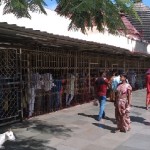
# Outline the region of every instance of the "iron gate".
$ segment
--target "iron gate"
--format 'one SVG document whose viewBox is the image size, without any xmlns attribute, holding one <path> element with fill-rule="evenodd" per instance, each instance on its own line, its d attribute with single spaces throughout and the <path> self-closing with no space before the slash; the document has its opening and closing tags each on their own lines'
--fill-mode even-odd
<svg viewBox="0 0 150 150">
<path fill-rule="evenodd" d="M 20 51 L 16 49 L 0 49 L 0 126 L 6 124 L 15 122 L 21 119 L 21 85 L 20 62 Z"/>
</svg>

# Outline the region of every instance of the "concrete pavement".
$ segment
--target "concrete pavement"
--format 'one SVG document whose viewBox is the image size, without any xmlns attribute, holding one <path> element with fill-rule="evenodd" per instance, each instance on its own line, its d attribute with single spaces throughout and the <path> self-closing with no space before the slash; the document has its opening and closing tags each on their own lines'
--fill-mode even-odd
<svg viewBox="0 0 150 150">
<path fill-rule="evenodd" d="M 150 109 L 148 112 L 145 108 L 145 99 L 146 93 L 145 89 L 133 92 L 132 101 L 133 106 L 130 113 L 132 124 L 132 128 L 130 132 L 125 133 L 117 132 L 119 133 L 114 133 L 116 126 L 114 118 L 114 106 L 112 102 L 107 102 L 106 109 L 106 115 L 107 117 L 102 124 L 95 120 L 97 113 L 98 115 L 99 107 L 97 106 L 93 106 L 93 102 L 89 103 L 62 110 L 60 111 L 45 115 L 36 117 L 22 123 L 11 125 L 11 127 L 15 134 L 17 138 L 16 142 L 5 142 L 5 149 L 10 150 L 72 150 L 150 150 Z M 2 134 L 3 130 L 0 131 Z"/>
</svg>

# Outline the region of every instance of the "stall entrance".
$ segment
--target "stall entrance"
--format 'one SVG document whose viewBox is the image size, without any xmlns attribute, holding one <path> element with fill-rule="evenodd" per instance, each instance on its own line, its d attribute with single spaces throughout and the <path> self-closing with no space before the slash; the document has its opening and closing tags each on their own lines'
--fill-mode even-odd
<svg viewBox="0 0 150 150">
<path fill-rule="evenodd" d="M 15 122 L 20 120 L 21 118 L 21 85 L 20 62 L 20 51 L 16 49 L 0 49 L 0 126 L 9 123 Z"/>
</svg>

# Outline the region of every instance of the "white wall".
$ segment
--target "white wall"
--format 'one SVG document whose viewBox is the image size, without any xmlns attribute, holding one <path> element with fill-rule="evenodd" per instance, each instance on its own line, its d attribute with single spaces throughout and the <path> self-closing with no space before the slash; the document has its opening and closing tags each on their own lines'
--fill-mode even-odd
<svg viewBox="0 0 150 150">
<path fill-rule="evenodd" d="M 147 53 L 150 54 L 150 44 L 148 44 L 147 49 Z"/>
<path fill-rule="evenodd" d="M 107 29 L 104 33 L 100 33 L 95 29 L 97 28 L 93 29 L 93 32 L 91 31 L 88 32 L 88 39 L 97 42 L 105 43 L 111 45 L 122 48 L 127 49 L 132 52 L 137 52 L 148 53 L 148 48 L 150 49 L 150 47 L 147 47 L 148 45 L 148 43 L 144 42 L 142 42 L 136 39 L 132 39 L 127 37 L 123 35 L 113 35 L 107 32 Z"/>
</svg>

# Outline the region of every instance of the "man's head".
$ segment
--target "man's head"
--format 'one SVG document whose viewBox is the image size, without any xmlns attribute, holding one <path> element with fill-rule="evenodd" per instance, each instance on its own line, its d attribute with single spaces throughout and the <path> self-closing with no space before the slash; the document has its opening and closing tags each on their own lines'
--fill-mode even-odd
<svg viewBox="0 0 150 150">
<path fill-rule="evenodd" d="M 124 81 L 127 82 L 127 75 L 124 73 L 123 72 L 120 76 L 120 79 L 123 83 Z"/>
</svg>

